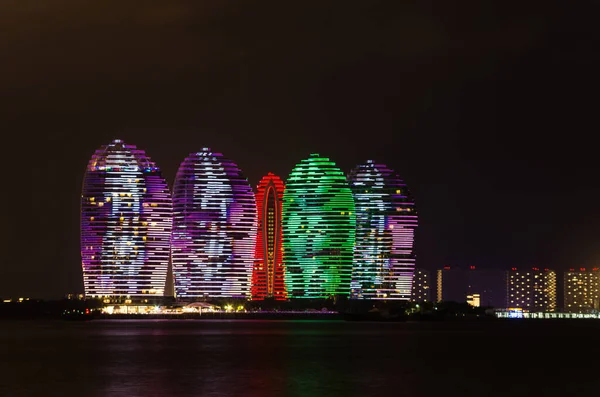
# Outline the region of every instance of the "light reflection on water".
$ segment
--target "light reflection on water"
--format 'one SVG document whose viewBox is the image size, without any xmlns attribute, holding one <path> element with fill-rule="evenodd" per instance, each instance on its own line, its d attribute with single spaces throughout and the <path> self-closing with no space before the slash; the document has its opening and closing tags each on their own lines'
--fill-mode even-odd
<svg viewBox="0 0 600 397">
<path fill-rule="evenodd" d="M 570 353 L 568 369 L 578 373 L 577 381 L 557 386 L 555 375 L 559 371 L 557 344 L 572 337 L 596 339 L 600 326 L 588 323 L 569 324 L 529 322 L 475 323 L 359 323 L 311 321 L 171 320 L 119 320 L 83 322 L 0 322 L 0 396 L 147 396 L 234 396 L 257 397 L 286 396 L 443 396 L 450 395 L 487 396 L 538 395 L 555 396 L 574 393 L 585 396 L 595 390 L 592 382 L 599 368 L 597 361 L 589 364 L 589 357 L 597 356 L 599 348 L 593 343 L 584 351 Z"/>
</svg>

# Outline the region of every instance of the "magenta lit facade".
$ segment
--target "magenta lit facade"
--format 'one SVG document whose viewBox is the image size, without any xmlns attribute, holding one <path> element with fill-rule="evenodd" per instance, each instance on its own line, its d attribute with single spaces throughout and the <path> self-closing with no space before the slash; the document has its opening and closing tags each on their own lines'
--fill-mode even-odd
<svg viewBox="0 0 600 397">
<path fill-rule="evenodd" d="M 178 298 L 219 297 L 230 297 L 249 298 L 257 230 L 257 211 L 254 193 L 247 180 L 235 163 L 205 147 L 202 151 L 190 154 L 180 165 L 173 190 L 174 220 L 172 239 L 172 262 L 175 279 L 175 293 Z"/>
<path fill-rule="evenodd" d="M 96 151 L 89 162 L 85 172 L 81 200 L 81 251 L 85 296 L 96 297 L 115 296 L 146 297 L 163 296 L 168 267 L 172 218 L 172 206 L 170 190 L 157 165 L 141 150 L 120 140 L 115 140 Z"/>
</svg>

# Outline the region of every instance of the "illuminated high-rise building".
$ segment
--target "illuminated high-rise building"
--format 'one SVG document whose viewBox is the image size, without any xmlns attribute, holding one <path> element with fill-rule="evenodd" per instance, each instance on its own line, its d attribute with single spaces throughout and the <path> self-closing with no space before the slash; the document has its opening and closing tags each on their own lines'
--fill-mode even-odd
<svg viewBox="0 0 600 397">
<path fill-rule="evenodd" d="M 189 155 L 181 164 L 177 173 L 173 191 L 173 213 L 172 262 L 175 281 L 175 293 L 178 298 L 223 297 L 250 297 L 250 287 L 256 240 L 257 219 L 255 197 L 251 187 L 236 164 L 208 148 L 204 148 L 200 151 Z"/>
<path fill-rule="evenodd" d="M 592 269 L 581 268 L 577 269 L 572 269 L 564 273 L 564 311 L 574 313 L 594 313 L 600 311 L 600 268 L 594 268 Z"/>
<path fill-rule="evenodd" d="M 285 282 L 284 278 L 285 270 L 282 261 L 282 200 L 285 186 L 281 178 L 269 172 L 259 183 L 257 187 L 256 198 L 258 221 L 258 225 L 251 293 L 253 300 L 262 300 L 266 298 L 273 298 L 277 300 L 286 300 Z"/>
<path fill-rule="evenodd" d="M 350 288 L 356 223 L 355 206 L 351 191 L 344 174 L 332 160 L 312 153 L 309 158 L 305 159 L 298 163 L 289 176 L 283 197 L 283 240 L 286 290 L 289 298 L 327 298 L 337 295 L 348 295 Z"/>
<path fill-rule="evenodd" d="M 351 288 L 351 297 L 363 299 L 387 299 L 410 300 L 415 260 L 413 247 L 415 230 L 418 223 L 414 202 L 405 183 L 391 170 L 384 165 L 370 160 L 350 171 L 349 180 L 356 207 L 356 241 L 354 253 L 354 264 Z"/>
<path fill-rule="evenodd" d="M 105 296 L 119 297 L 163 296 L 169 260 L 169 252 L 172 221 L 172 204 L 170 191 L 159 169 L 142 150 L 117 139 L 97 150 L 90 160 L 85 173 L 81 201 L 81 251 L 85 294 L 92 297 Z"/>
<path fill-rule="evenodd" d="M 431 295 L 433 286 L 431 282 L 431 273 L 427 270 L 419 268 L 416 268 L 414 272 L 412 289 L 411 292 L 411 300 L 414 302 L 432 302 Z"/>
<path fill-rule="evenodd" d="M 508 291 L 507 296 L 509 308 L 519 308 L 531 312 L 552 312 L 556 311 L 556 302 L 557 285 L 556 274 L 554 270 L 534 268 L 521 270 L 513 267 L 508 273 Z"/>
</svg>

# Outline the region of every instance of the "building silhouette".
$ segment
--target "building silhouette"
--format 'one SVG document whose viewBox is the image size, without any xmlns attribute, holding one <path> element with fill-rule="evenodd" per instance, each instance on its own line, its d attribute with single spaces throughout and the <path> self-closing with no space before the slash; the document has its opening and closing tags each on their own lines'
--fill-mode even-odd
<svg viewBox="0 0 600 397">
<path fill-rule="evenodd" d="M 159 169 L 142 150 L 116 139 L 95 152 L 88 164 L 85 172 L 81 200 L 81 251 L 85 296 L 95 297 L 106 296 L 117 297 L 163 296 L 169 260 L 169 249 L 172 221 L 172 204 L 170 191 Z"/>
<path fill-rule="evenodd" d="M 303 160 L 295 166 L 288 178 L 283 198 L 283 240 L 286 288 L 290 298 L 327 298 L 332 296 L 349 294 L 355 237 L 356 220 L 354 200 L 345 176 L 332 160 L 312 153 L 309 158 Z"/>
<path fill-rule="evenodd" d="M 255 196 L 248 182 L 236 164 L 208 148 L 204 148 L 200 151 L 190 154 L 181 164 L 177 173 L 173 191 L 173 212 L 172 263 L 175 282 L 175 293 L 178 298 L 221 297 L 249 298 L 256 237 L 257 218 Z"/>
<path fill-rule="evenodd" d="M 415 260 L 413 247 L 415 230 L 418 223 L 414 202 L 406 185 L 393 170 L 369 160 L 353 169 L 348 176 L 356 208 L 356 243 L 354 251 L 354 263 L 351 288 L 351 297 L 361 299 L 383 299 L 410 300 Z"/>
</svg>

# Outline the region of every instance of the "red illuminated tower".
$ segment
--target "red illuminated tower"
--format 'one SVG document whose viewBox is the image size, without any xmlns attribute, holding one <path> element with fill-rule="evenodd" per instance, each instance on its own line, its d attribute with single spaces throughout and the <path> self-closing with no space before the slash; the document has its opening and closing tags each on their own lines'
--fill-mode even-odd
<svg viewBox="0 0 600 397">
<path fill-rule="evenodd" d="M 273 298 L 277 300 L 283 300 L 287 299 L 284 278 L 284 269 L 282 261 L 282 225 L 281 221 L 282 207 L 282 199 L 285 187 L 281 178 L 269 172 L 260 182 L 257 187 L 256 199 L 258 218 L 258 231 L 251 289 L 252 299 L 257 300 L 262 300 L 266 298 Z"/>
</svg>

